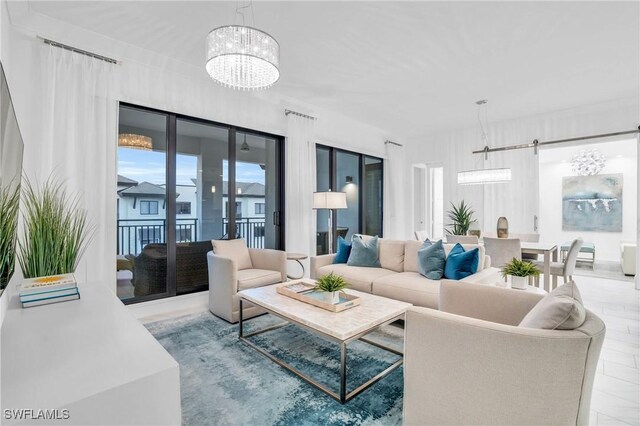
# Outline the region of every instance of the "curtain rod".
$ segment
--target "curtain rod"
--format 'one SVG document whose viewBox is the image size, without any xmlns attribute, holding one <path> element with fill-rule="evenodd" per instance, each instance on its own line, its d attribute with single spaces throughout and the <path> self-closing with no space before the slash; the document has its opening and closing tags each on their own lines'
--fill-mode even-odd
<svg viewBox="0 0 640 426">
<path fill-rule="evenodd" d="M 61 43 L 39 36 L 36 37 L 41 40 L 46 44 L 63 49 L 77 53 L 87 56 L 113 64 L 118 64 L 119 62 L 117 60 L 104 56 L 97 54 L 81 49 L 77 48 Z"/>
<path fill-rule="evenodd" d="M 637 130 L 625 131 L 579 137 L 564 139 L 540 142 L 538 139 L 534 139 L 532 143 L 507 146 L 506 147 L 490 148 L 486 146 L 481 150 L 473 151 L 473 154 L 488 154 L 489 152 L 493 152 L 515 150 L 521 149 L 534 148 L 535 155 L 537 154 L 538 148 L 545 145 L 550 145 L 585 140 L 586 140 L 623 135 L 640 133 L 640 125 Z"/>
<path fill-rule="evenodd" d="M 317 120 L 317 117 L 315 117 L 297 112 L 292 110 L 286 109 L 285 110 L 285 116 L 287 116 L 291 114 L 305 118 L 312 120 Z"/>
<path fill-rule="evenodd" d="M 385 145 L 390 144 L 401 147 L 403 147 L 403 145 L 399 143 L 398 143 L 390 140 L 386 140 L 384 143 Z"/>
</svg>

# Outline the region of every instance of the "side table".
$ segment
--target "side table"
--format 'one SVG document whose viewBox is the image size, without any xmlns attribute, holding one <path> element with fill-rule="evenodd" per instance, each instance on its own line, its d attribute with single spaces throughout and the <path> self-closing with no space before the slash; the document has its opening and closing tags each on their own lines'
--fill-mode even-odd
<svg viewBox="0 0 640 426">
<path fill-rule="evenodd" d="M 303 278 L 305 273 L 305 268 L 301 261 L 307 259 L 308 257 L 307 255 L 299 253 L 287 253 L 287 260 L 291 260 L 296 262 L 300 265 L 302 272 L 300 276 L 296 276 L 288 275 L 287 273 L 287 277 L 294 280 Z"/>
</svg>

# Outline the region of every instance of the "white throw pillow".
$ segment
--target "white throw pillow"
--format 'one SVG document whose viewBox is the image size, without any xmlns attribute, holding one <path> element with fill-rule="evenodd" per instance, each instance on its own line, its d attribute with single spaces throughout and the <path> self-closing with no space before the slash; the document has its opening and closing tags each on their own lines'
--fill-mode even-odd
<svg viewBox="0 0 640 426">
<path fill-rule="evenodd" d="M 248 248 L 244 239 L 236 239 L 234 240 L 212 240 L 213 250 L 214 254 L 232 259 L 235 263 L 238 270 L 253 269 L 251 260 Z"/>
<path fill-rule="evenodd" d="M 555 289 L 538 302 L 522 320 L 519 325 L 521 327 L 544 329 L 552 329 L 571 330 L 579 327 L 584 323 L 586 316 L 586 312 L 578 289 L 574 282 L 572 281 Z"/>
</svg>

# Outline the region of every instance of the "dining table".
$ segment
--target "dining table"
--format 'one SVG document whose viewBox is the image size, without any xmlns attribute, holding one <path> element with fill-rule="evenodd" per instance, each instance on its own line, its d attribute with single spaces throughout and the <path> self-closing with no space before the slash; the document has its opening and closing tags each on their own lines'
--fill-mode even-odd
<svg viewBox="0 0 640 426">
<path fill-rule="evenodd" d="M 557 276 L 552 276 L 553 284 L 551 287 L 551 277 L 550 270 L 551 262 L 558 262 L 558 245 L 554 243 L 536 242 L 521 242 L 521 253 L 528 254 L 543 255 L 543 265 L 544 289 L 548 292 L 557 286 Z"/>
</svg>

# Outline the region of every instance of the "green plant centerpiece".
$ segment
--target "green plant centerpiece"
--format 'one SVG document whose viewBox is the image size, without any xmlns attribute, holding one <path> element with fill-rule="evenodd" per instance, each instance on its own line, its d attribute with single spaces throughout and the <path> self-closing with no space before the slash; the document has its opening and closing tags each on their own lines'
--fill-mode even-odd
<svg viewBox="0 0 640 426">
<path fill-rule="evenodd" d="M 38 188 L 33 186 L 29 180 L 25 179 L 23 194 L 23 209 L 24 227 L 21 238 L 18 243 L 18 258 L 24 278 L 31 278 L 70 273 L 74 272 L 96 228 L 90 224 L 87 218 L 87 211 L 80 208 L 78 196 L 70 196 L 61 182 L 55 179 L 50 178 Z"/>
<path fill-rule="evenodd" d="M 339 303 L 339 295 L 348 285 L 344 278 L 334 274 L 332 271 L 330 274 L 322 276 L 317 279 L 316 285 L 314 289 L 316 291 L 323 292 L 325 300 L 328 303 L 336 304 Z"/>
<path fill-rule="evenodd" d="M 540 276 L 541 271 L 537 266 L 529 262 L 515 258 L 504 265 L 501 271 L 504 278 L 510 277 L 511 281 L 511 287 L 518 289 L 526 289 L 529 284 L 530 277 Z"/>
<path fill-rule="evenodd" d="M 4 185 L 0 184 L 0 223 L 0 294 L 7 285 L 12 276 L 14 270 L 16 253 L 18 216 L 19 212 L 20 190 L 20 185 Z"/>
<path fill-rule="evenodd" d="M 472 223 L 478 222 L 473 217 L 475 211 L 473 210 L 462 200 L 459 205 L 455 205 L 451 202 L 452 209 L 447 212 L 447 216 L 450 222 L 447 226 L 451 228 L 446 230 L 449 234 L 456 235 L 466 235 Z"/>
</svg>

